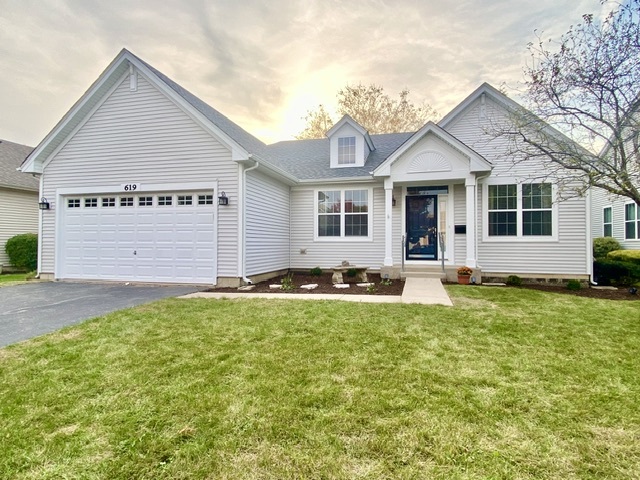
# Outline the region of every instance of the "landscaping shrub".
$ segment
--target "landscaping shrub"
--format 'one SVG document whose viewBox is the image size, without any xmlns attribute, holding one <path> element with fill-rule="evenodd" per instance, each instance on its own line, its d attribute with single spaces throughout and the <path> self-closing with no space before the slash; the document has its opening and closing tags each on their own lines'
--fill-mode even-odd
<svg viewBox="0 0 640 480">
<path fill-rule="evenodd" d="M 619 243 L 615 238 L 609 237 L 599 237 L 593 239 L 593 256 L 597 259 L 606 257 L 608 253 L 620 249 L 621 247 Z"/>
<path fill-rule="evenodd" d="M 323 272 L 321 268 L 318 266 L 316 267 L 315 267 L 310 270 L 310 274 L 313 276 L 321 276 Z"/>
<path fill-rule="evenodd" d="M 594 263 L 594 275 L 597 283 L 601 285 L 619 285 L 621 286 L 632 285 L 640 280 L 640 264 L 607 259 L 597 259 Z"/>
<path fill-rule="evenodd" d="M 510 286 L 521 286 L 522 284 L 522 280 L 519 276 L 515 275 L 509 275 L 506 280 L 506 284 Z"/>
<path fill-rule="evenodd" d="M 348 277 L 355 277 L 357 273 L 357 269 L 353 268 L 349 268 L 346 273 Z"/>
<path fill-rule="evenodd" d="M 291 291 L 295 289 L 295 285 L 293 281 L 293 273 L 289 273 L 288 275 L 282 278 L 281 283 L 282 287 L 281 290 L 286 291 Z"/>
<path fill-rule="evenodd" d="M 582 286 L 580 281 L 576 279 L 570 279 L 567 283 L 566 287 L 568 290 L 575 291 L 580 290 Z"/>
<path fill-rule="evenodd" d="M 37 261 L 38 239 L 37 234 L 28 233 L 14 236 L 6 242 L 5 249 L 11 263 L 15 268 L 27 271 L 31 271 L 37 269 Z"/>
<path fill-rule="evenodd" d="M 625 262 L 639 264 L 640 266 L 640 250 L 615 250 L 607 253 L 607 259 L 612 260 Z"/>
</svg>

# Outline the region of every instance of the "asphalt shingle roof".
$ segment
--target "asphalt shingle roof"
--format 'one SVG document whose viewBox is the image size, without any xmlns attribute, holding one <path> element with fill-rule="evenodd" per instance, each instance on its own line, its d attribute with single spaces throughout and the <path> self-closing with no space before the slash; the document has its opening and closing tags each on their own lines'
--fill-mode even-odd
<svg viewBox="0 0 640 480">
<path fill-rule="evenodd" d="M 34 148 L 27 146 L 11 142 L 4 140 L 0 140 L 0 187 L 4 187 L 24 190 L 39 191 L 39 180 L 29 174 L 20 172 L 16 170 Z"/>
<path fill-rule="evenodd" d="M 269 160 L 273 164 L 290 173 L 301 180 L 314 180 L 348 178 L 364 176 L 369 176 L 372 171 L 382 163 L 399 147 L 412 136 L 414 132 L 400 133 L 370 135 L 376 150 L 370 152 L 364 167 L 330 168 L 330 150 L 329 139 L 300 140 L 279 142 L 266 147 Z"/>
</svg>

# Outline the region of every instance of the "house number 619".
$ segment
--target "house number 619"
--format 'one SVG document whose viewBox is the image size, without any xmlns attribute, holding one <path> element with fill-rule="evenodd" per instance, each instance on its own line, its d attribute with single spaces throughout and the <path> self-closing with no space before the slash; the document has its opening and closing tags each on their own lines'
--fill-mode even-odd
<svg viewBox="0 0 640 480">
<path fill-rule="evenodd" d="M 132 184 L 125 184 L 121 185 L 122 189 L 127 192 L 132 192 L 138 190 L 140 186 L 140 184 L 136 183 Z"/>
</svg>

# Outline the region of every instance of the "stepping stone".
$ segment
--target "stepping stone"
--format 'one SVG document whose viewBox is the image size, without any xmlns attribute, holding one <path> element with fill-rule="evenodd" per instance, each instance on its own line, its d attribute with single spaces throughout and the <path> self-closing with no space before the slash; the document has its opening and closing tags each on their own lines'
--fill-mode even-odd
<svg viewBox="0 0 640 480">
<path fill-rule="evenodd" d="M 374 286 L 376 284 L 372 283 L 357 283 L 356 285 L 359 287 L 365 287 L 365 288 L 370 286 Z"/>
<path fill-rule="evenodd" d="M 350 288 L 350 286 L 351 285 L 342 283 L 344 284 L 337 283 L 339 284 L 333 284 L 334 288 L 343 289 Z"/>
<path fill-rule="evenodd" d="M 282 285 L 280 284 L 270 284 L 269 287 L 271 289 L 282 289 Z"/>
<path fill-rule="evenodd" d="M 300 288 L 308 290 L 312 290 L 317 288 L 318 286 L 318 284 L 309 284 L 305 285 L 301 285 Z"/>
<path fill-rule="evenodd" d="M 241 291 L 250 291 L 254 289 L 255 287 L 255 285 L 244 285 L 246 286 L 241 286 L 236 290 Z"/>
</svg>

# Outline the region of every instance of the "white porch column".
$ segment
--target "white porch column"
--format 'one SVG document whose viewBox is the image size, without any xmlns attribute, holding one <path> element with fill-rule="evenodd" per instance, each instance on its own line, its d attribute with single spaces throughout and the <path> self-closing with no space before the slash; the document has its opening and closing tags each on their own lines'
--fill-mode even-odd
<svg viewBox="0 0 640 480">
<path fill-rule="evenodd" d="M 472 268 L 477 268 L 476 247 L 476 231 L 477 203 L 476 180 L 475 175 L 467 178 L 465 182 L 466 190 L 466 259 L 465 264 Z"/>
<path fill-rule="evenodd" d="M 385 249 L 384 266 L 393 267 L 393 227 L 392 222 L 393 182 L 391 179 L 387 178 L 384 183 L 385 193 Z"/>
</svg>

